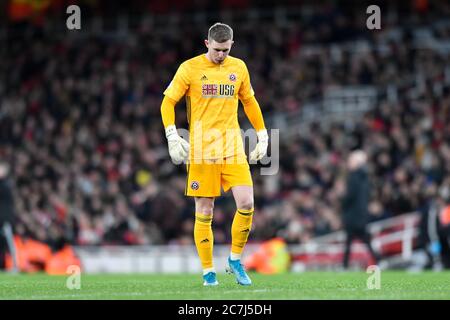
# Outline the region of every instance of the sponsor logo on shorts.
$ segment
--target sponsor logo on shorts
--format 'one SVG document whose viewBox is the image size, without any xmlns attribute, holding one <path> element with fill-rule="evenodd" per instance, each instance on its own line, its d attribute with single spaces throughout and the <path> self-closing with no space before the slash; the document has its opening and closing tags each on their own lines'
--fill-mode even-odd
<svg viewBox="0 0 450 320">
<path fill-rule="evenodd" d="M 191 189 L 196 190 L 200 189 L 199 188 L 199 183 L 197 181 L 193 181 L 191 184 Z"/>
</svg>

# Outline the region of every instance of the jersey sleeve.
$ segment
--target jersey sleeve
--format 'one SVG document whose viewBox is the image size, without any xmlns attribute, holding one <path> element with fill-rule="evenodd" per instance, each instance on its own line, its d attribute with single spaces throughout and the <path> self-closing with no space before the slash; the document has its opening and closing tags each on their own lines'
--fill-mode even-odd
<svg viewBox="0 0 450 320">
<path fill-rule="evenodd" d="M 179 67 L 174 77 L 166 89 L 163 94 L 168 97 L 178 102 L 185 94 L 190 86 L 190 82 L 189 77 L 188 68 L 184 62 Z"/>
<path fill-rule="evenodd" d="M 265 129 L 265 126 L 263 117 L 262 112 L 258 103 L 255 97 L 253 96 L 249 99 L 241 101 L 243 102 L 243 104 L 245 113 L 247 116 L 250 122 L 257 132 L 258 131 Z"/>
<path fill-rule="evenodd" d="M 251 85 L 250 80 L 250 76 L 246 65 L 243 61 L 242 66 L 243 64 L 243 77 L 241 86 L 240 86 L 238 95 L 240 100 L 243 101 L 247 100 L 252 97 L 254 96 L 254 91 Z"/>
</svg>

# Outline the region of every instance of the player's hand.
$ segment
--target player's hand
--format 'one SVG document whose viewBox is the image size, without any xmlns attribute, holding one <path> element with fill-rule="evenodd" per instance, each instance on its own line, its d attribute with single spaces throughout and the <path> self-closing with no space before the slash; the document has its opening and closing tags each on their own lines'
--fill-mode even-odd
<svg viewBox="0 0 450 320">
<path fill-rule="evenodd" d="M 255 161 L 261 160 L 266 154 L 267 153 L 268 143 L 268 137 L 267 130 L 265 129 L 257 132 L 258 142 L 255 148 L 250 154 L 250 160 Z"/>
<path fill-rule="evenodd" d="M 186 162 L 189 156 L 189 151 L 190 147 L 189 143 L 178 135 L 175 125 L 170 125 L 165 129 L 166 133 L 166 137 L 168 141 L 169 154 L 173 163 L 175 164 L 179 164 L 183 162 Z"/>
</svg>

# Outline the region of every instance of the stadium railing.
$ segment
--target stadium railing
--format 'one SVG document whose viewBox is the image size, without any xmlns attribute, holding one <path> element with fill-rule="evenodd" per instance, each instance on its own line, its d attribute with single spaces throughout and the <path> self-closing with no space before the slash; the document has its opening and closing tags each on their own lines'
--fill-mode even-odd
<svg viewBox="0 0 450 320">
<path fill-rule="evenodd" d="M 197 273 L 201 270 L 195 246 L 191 245 L 157 245 L 149 246 L 79 246 L 74 248 L 81 262 L 83 273 Z M 417 240 L 418 232 L 419 214 L 416 212 L 411 213 L 369 224 L 369 229 L 373 236 L 373 245 L 383 255 L 385 266 L 392 269 L 399 263 L 407 263 L 412 259 Z M 334 270 L 340 268 L 343 252 L 343 242 L 345 238 L 344 232 L 340 231 L 312 239 L 306 243 L 287 246 L 292 259 L 290 271 L 297 272 L 312 270 Z M 368 265 L 369 257 L 366 249 L 361 243 L 354 241 L 352 248 L 352 254 L 353 268 L 361 268 Z M 224 272 L 229 251 L 229 245 L 214 245 L 215 266 L 218 272 Z M 249 243 L 246 248 L 245 257 L 257 251 L 259 245 L 255 243 Z"/>
<path fill-rule="evenodd" d="M 394 268 L 407 265 L 412 262 L 414 249 L 416 248 L 419 234 L 420 215 L 416 212 L 414 212 L 372 223 L 367 226 L 372 236 L 372 244 L 375 250 L 382 254 L 382 268 Z M 324 269 L 340 269 L 343 259 L 345 235 L 344 231 L 338 231 L 323 236 L 312 239 L 306 243 L 288 247 L 292 257 L 292 271 Z M 361 241 L 357 240 L 352 243 L 351 266 L 356 269 L 365 267 L 370 264 L 370 257 L 367 249 Z"/>
</svg>

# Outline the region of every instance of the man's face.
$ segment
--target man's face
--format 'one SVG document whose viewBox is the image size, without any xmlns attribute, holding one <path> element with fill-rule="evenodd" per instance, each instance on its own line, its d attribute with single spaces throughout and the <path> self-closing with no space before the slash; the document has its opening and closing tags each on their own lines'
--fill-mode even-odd
<svg viewBox="0 0 450 320">
<path fill-rule="evenodd" d="M 358 168 L 358 164 L 357 160 L 354 156 L 350 156 L 348 159 L 347 166 L 350 171 L 352 171 Z"/>
<path fill-rule="evenodd" d="M 6 177 L 8 175 L 9 167 L 6 163 L 0 163 L 0 179 L 2 179 Z"/>
<path fill-rule="evenodd" d="M 221 64 L 228 55 L 231 49 L 233 42 L 232 40 L 228 40 L 224 42 L 220 43 L 219 43 L 214 40 L 210 40 L 212 41 L 205 40 L 205 44 L 208 49 L 208 55 L 212 62 L 216 64 Z"/>
<path fill-rule="evenodd" d="M 361 151 L 356 151 L 351 153 L 348 159 L 347 165 L 349 170 L 355 170 L 364 165 L 365 165 L 366 161 L 367 161 L 367 157 L 365 153 Z"/>
</svg>

